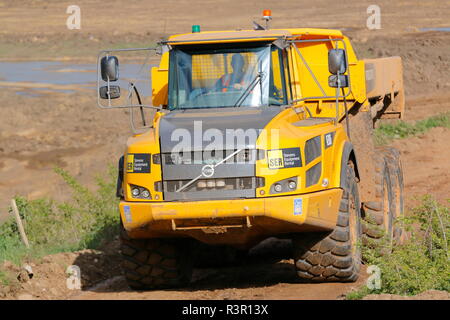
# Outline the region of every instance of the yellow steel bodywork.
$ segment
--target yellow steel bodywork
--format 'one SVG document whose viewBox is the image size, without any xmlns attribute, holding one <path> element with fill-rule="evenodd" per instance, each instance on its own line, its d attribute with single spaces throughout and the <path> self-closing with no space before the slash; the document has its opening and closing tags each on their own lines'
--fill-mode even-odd
<svg viewBox="0 0 450 320">
<path fill-rule="evenodd" d="M 342 192 L 340 177 L 344 145 L 348 138 L 341 123 L 333 121 L 336 116 L 336 105 L 334 100 L 318 98 L 295 102 L 287 107 L 268 123 L 257 141 L 257 148 L 267 151 L 299 147 L 303 164 L 301 167 L 273 169 L 269 168 L 267 152 L 265 158 L 256 162 L 256 176 L 265 178 L 265 186 L 256 189 L 256 198 L 250 199 L 165 202 L 162 193 L 155 190 L 155 183 L 162 180 L 161 165 L 151 161 L 150 173 L 125 173 L 123 183 L 124 199 L 120 204 L 121 219 L 130 236 L 134 238 L 191 236 L 208 243 L 223 243 L 243 245 L 264 237 L 283 233 L 331 230 L 335 227 Z M 249 33 L 257 31 L 227 32 L 223 39 L 216 39 L 219 33 L 206 33 L 183 35 L 168 38 L 168 43 L 195 43 L 199 41 L 210 43 L 220 43 L 234 41 L 260 41 L 262 36 L 274 40 L 282 34 L 287 39 L 305 39 L 330 38 L 341 39 L 346 43 L 352 87 L 346 89 L 349 108 L 366 103 L 364 70 L 364 63 L 358 60 L 348 39 L 336 30 L 308 29 L 288 29 L 263 32 L 258 37 L 250 38 Z M 308 67 L 314 72 L 326 95 L 332 96 L 336 94 L 328 85 L 328 51 L 335 43 L 325 42 L 295 43 L 290 46 L 287 53 L 292 91 L 292 100 L 323 95 L 308 71 Z M 128 140 L 126 154 L 142 153 L 159 154 L 159 120 L 163 113 L 157 113 L 153 128 L 144 134 L 133 136 Z M 154 105 L 167 105 L 168 53 L 164 53 L 159 68 L 152 68 L 153 96 Z M 322 139 L 320 156 L 305 165 L 305 141 L 318 136 Z M 284 193 L 270 194 L 270 188 L 275 182 L 296 176 L 298 180 L 297 189 Z M 305 183 L 307 170 L 320 162 L 322 168 L 320 178 L 312 185 L 307 187 Z M 152 196 L 151 200 L 133 199 L 130 184 L 147 188 Z M 312 116 L 331 119 L 312 125 L 301 124 L 307 117 L 306 106 Z M 302 199 L 302 214 L 294 214 L 294 199 Z M 334 133 L 333 144 L 326 148 L 324 140 L 327 133 Z M 339 119 L 345 115 L 342 98 L 339 103 Z M 307 62 L 307 67 L 299 55 L 298 50 Z"/>
<path fill-rule="evenodd" d="M 364 60 L 358 60 L 349 39 L 337 30 L 302 28 L 295 29 L 277 29 L 265 31 L 239 31 L 205 32 L 193 34 L 184 34 L 169 37 L 168 44 L 189 44 L 208 43 L 243 42 L 269 40 L 275 40 L 280 37 L 290 40 L 303 40 L 334 39 L 339 41 L 327 41 L 294 43 L 288 49 L 288 61 L 291 72 L 290 81 L 292 88 L 292 100 L 303 99 L 307 100 L 294 103 L 294 107 L 300 107 L 307 106 L 313 116 L 324 117 L 336 117 L 336 104 L 332 98 L 324 99 L 305 99 L 309 97 L 318 97 L 324 95 L 314 80 L 308 68 L 313 72 L 321 86 L 326 96 L 334 96 L 336 93 L 334 88 L 330 88 L 328 84 L 328 51 L 332 48 L 344 48 L 344 42 L 348 58 L 348 73 L 351 77 L 351 87 L 345 89 L 350 110 L 355 104 L 353 103 L 363 104 L 367 101 Z M 153 105 L 167 105 L 167 90 L 169 63 L 169 53 L 165 52 L 162 56 L 160 66 L 152 68 Z M 345 114 L 343 99 L 340 99 L 338 116 L 340 120 Z M 299 56 L 298 52 L 300 52 L 307 64 Z"/>
<path fill-rule="evenodd" d="M 243 246 L 249 245 L 265 237 L 293 232 L 326 231 L 332 230 L 336 224 L 336 214 L 342 194 L 342 190 L 337 188 L 315 193 L 311 193 L 303 195 L 283 196 L 268 198 L 179 202 L 130 202 L 122 201 L 120 205 L 121 219 L 125 228 L 131 237 L 136 238 L 167 237 L 184 237 L 189 236 L 208 243 L 217 244 L 229 244 Z M 294 215 L 294 199 L 302 199 L 302 214 Z M 123 207 L 128 207 L 126 215 Z"/>
<path fill-rule="evenodd" d="M 163 105 L 167 105 L 168 101 L 168 94 L 167 96 L 168 88 L 168 82 L 169 60 L 169 54 L 165 52 L 162 56 L 159 67 L 151 67 L 152 91 L 152 104 L 155 106 Z"/>
<path fill-rule="evenodd" d="M 256 162 L 256 176 L 265 177 L 265 186 L 256 189 L 256 199 L 164 202 L 163 193 L 155 191 L 155 182 L 161 181 L 161 165 L 151 162 L 151 173 L 124 173 L 124 200 L 120 205 L 121 216 L 124 227 L 132 237 L 146 238 L 151 237 L 171 237 L 191 236 L 208 243 L 225 243 L 241 245 L 255 241 L 260 237 L 292 232 L 299 232 L 332 230 L 335 225 L 341 196 L 340 181 L 341 162 L 343 147 L 347 137 L 341 124 L 334 125 L 332 121 L 309 127 L 302 127 L 294 125 L 302 118 L 291 108 L 287 108 L 271 121 L 257 140 L 258 148 L 270 151 L 300 146 L 301 158 L 305 159 L 305 143 L 310 138 L 320 136 L 322 141 L 321 148 L 321 155 L 309 163 L 300 167 L 291 168 L 269 169 L 268 156 Z M 158 131 L 158 118 L 154 128 L 144 134 L 130 138 L 127 147 L 127 154 L 142 153 L 158 154 L 159 150 L 155 135 Z M 297 176 L 298 182 L 297 189 L 289 192 L 274 194 L 270 194 L 270 186 L 277 181 Z M 232 227 L 224 234 L 207 233 L 207 228 L 228 225 L 227 218 L 251 217 L 250 226 L 246 223 L 239 227 Z M 318 163 L 322 163 L 322 170 L 318 182 L 306 188 L 305 181 L 306 171 Z M 130 185 L 137 185 L 147 188 L 152 196 L 152 200 L 140 200 L 132 198 Z M 183 220 L 195 221 L 191 230 L 177 229 L 178 221 Z M 324 134 L 334 132 L 333 146 L 325 149 Z M 302 199 L 302 213 L 298 215 L 294 214 L 294 199 Z M 125 213 L 124 206 L 128 206 L 128 217 Z M 327 185 L 322 184 L 327 180 Z"/>
</svg>

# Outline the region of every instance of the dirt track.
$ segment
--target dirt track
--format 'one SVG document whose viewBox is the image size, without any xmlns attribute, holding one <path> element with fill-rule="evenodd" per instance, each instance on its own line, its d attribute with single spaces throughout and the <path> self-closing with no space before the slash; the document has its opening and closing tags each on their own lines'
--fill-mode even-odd
<svg viewBox="0 0 450 320">
<path fill-rule="evenodd" d="M 347 1 L 349 5 L 327 0 L 309 1 L 283 1 L 275 6 L 268 1 L 217 1 L 213 4 L 203 1 L 167 1 L 144 5 L 139 1 L 128 1 L 124 11 L 122 2 L 112 1 L 106 8 L 91 1 L 80 0 L 76 2 L 82 9 L 82 31 L 70 31 L 65 28 L 65 4 L 58 1 L 0 1 L 0 60 L 15 60 L 49 59 L 94 62 L 97 48 L 108 47 L 117 42 L 127 45 L 149 43 L 166 34 L 189 31 L 192 24 L 201 24 L 204 30 L 245 27 L 251 26 L 251 20 L 258 20 L 261 9 L 273 7 L 273 27 L 327 27 L 343 29 L 352 39 L 360 57 L 373 57 L 400 55 L 404 61 L 407 102 L 406 120 L 415 120 L 450 110 L 450 56 L 450 32 L 419 32 L 420 28 L 437 27 L 448 27 L 449 2 L 440 0 L 418 1 L 377 1 L 382 9 L 382 30 L 370 31 L 365 29 L 366 9 L 372 1 Z M 130 131 L 126 111 L 106 111 L 97 109 L 95 99 L 90 91 L 80 91 L 70 94 L 43 91 L 36 97 L 17 95 L 16 91 L 25 85 L 17 84 L 0 86 L 0 100 L 2 104 L 2 120 L 0 124 L 0 220 L 6 216 L 8 201 L 13 195 L 22 195 L 31 199 L 46 196 L 62 200 L 69 197 L 63 183 L 51 169 L 55 166 L 63 167 L 89 186 L 93 186 L 93 175 L 103 170 L 108 162 L 118 158 Z M 191 289 L 137 293 L 127 289 L 117 270 L 101 275 L 110 265 L 118 262 L 112 253 L 104 258 L 104 263 L 90 273 L 92 278 L 87 287 L 107 278 L 112 279 L 93 291 L 69 292 L 62 287 L 65 282 L 64 268 L 60 264 L 36 266 L 36 276 L 24 291 L 40 298 L 109 299 L 337 299 L 357 284 L 296 284 L 292 261 L 280 256 L 277 261 L 266 261 L 270 255 L 250 260 L 247 265 L 222 269 L 197 270 L 195 276 L 196 280 Z M 392 144 L 401 150 L 406 184 L 407 207 L 415 204 L 414 197 L 430 193 L 443 203 L 450 197 L 450 168 L 449 129 L 435 128 L 421 136 L 400 140 Z M 49 263 L 61 260 L 65 265 L 80 261 L 80 256 L 86 259 L 84 265 L 95 265 L 91 256 L 83 253 L 49 257 Z M 114 26 L 111 30 L 110 16 L 115 17 Z M 51 293 L 55 281 L 61 285 Z M 212 17 L 210 12 L 217 12 L 221 18 Z"/>
</svg>

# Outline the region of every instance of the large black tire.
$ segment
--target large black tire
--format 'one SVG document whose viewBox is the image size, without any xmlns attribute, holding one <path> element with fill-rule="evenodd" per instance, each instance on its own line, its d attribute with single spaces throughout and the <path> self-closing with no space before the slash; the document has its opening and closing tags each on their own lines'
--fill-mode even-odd
<svg viewBox="0 0 450 320">
<path fill-rule="evenodd" d="M 379 149 L 383 152 L 387 161 L 392 188 L 393 201 L 392 205 L 393 211 L 392 210 L 394 223 L 393 228 L 393 240 L 395 244 L 401 244 L 406 240 L 407 236 L 405 231 L 400 223 L 395 223 L 396 220 L 404 216 L 404 187 L 403 170 L 400 158 L 400 153 L 397 148 L 389 147 L 384 147 Z"/>
<path fill-rule="evenodd" d="M 383 150 L 379 149 L 378 148 L 374 159 L 375 169 L 375 197 L 373 201 L 367 201 L 363 203 L 362 218 L 363 240 L 364 245 L 371 247 L 376 247 L 381 245 L 385 250 L 388 243 L 388 248 L 392 248 L 394 216 L 395 207 L 394 202 L 394 197 L 392 189 L 392 184 L 388 162 L 388 158 Z"/>
<path fill-rule="evenodd" d="M 361 237 L 360 210 L 361 206 L 355 172 L 351 163 L 348 163 L 346 170 L 346 181 L 340 205 L 336 228 L 330 233 L 311 233 L 299 234 L 293 240 L 294 258 L 298 276 L 302 279 L 313 282 L 352 282 L 357 280 L 359 274 L 361 263 L 361 252 L 359 244 Z"/>
<path fill-rule="evenodd" d="M 124 229 L 121 230 L 121 252 L 123 260 L 121 265 L 126 279 L 130 288 L 138 290 L 168 288 L 181 287 L 189 284 L 192 274 L 192 257 L 190 256 L 191 242 L 186 240 L 172 239 L 130 239 Z"/>
</svg>

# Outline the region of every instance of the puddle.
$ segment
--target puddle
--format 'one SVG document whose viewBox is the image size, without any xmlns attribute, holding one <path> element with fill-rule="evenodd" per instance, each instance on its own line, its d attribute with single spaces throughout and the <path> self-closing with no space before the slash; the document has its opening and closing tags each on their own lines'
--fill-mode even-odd
<svg viewBox="0 0 450 320">
<path fill-rule="evenodd" d="M 450 32 L 450 27 L 438 27 L 436 28 L 421 28 L 420 31 L 437 31 L 446 32 Z"/>
<path fill-rule="evenodd" d="M 60 93 L 64 93 L 68 94 L 76 92 L 75 90 L 71 90 L 67 89 L 67 90 L 62 89 L 36 88 L 31 88 L 27 90 L 24 90 L 16 91 L 16 94 L 23 96 L 30 97 L 37 97 L 41 96 L 46 93 L 50 93 L 55 92 Z M 93 90 L 96 87 L 92 87 Z M 1 81 L 0 83 L 0 88 L 1 86 Z"/>
<path fill-rule="evenodd" d="M 12 87 L 17 89 L 15 93 L 30 97 L 35 97 L 54 92 L 59 93 L 72 93 L 79 89 L 86 89 L 95 91 L 97 83 L 97 66 L 94 64 L 73 64 L 62 62 L 36 61 L 30 61 L 26 62 L 0 62 L 0 87 Z M 150 69 L 153 65 L 146 64 L 143 69 L 141 64 L 120 64 L 120 80 L 116 83 L 124 89 L 128 89 L 128 80 L 132 79 L 136 86 L 143 96 L 151 96 Z"/>
</svg>

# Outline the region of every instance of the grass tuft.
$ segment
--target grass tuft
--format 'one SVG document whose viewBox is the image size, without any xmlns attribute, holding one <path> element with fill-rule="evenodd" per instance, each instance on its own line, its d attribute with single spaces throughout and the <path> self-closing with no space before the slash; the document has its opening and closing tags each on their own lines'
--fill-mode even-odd
<svg viewBox="0 0 450 320">
<path fill-rule="evenodd" d="M 420 134 L 422 134 L 432 128 L 439 127 L 443 127 L 450 128 L 450 112 L 430 117 L 426 119 L 418 121 L 412 124 L 403 121 L 399 121 L 395 123 L 391 123 L 387 124 L 382 123 L 375 131 L 375 140 L 377 144 L 381 145 L 386 144 L 395 139 L 401 139 Z"/>
<path fill-rule="evenodd" d="M 27 249 L 21 242 L 15 221 L 12 217 L 0 226 L 0 264 L 5 261 L 10 261 L 19 266 L 26 258 L 37 258 L 49 254 L 68 251 L 74 251 L 89 248 L 95 249 L 111 239 L 117 234 L 119 221 L 118 201 L 115 195 L 117 172 L 111 165 L 106 175 L 96 177 L 98 189 L 94 192 L 83 186 L 65 170 L 59 168 L 55 170 L 64 180 L 72 190 L 73 196 L 72 201 L 59 203 L 50 199 L 28 200 L 22 197 L 15 198 L 30 244 L 31 248 Z"/>
<path fill-rule="evenodd" d="M 370 290 L 366 285 L 348 294 L 346 299 L 360 299 L 369 294 L 377 294 L 384 293 L 410 296 L 432 289 L 450 292 L 450 255 L 449 251 L 450 243 L 450 211 L 448 207 L 438 204 L 430 195 L 423 197 L 421 205 L 413 209 L 408 216 L 395 223 L 401 223 L 411 236 L 403 245 L 394 247 L 392 253 L 386 254 L 390 248 L 388 241 L 377 247 L 363 246 L 363 254 L 368 265 L 377 265 L 381 271 L 381 289 Z"/>
</svg>

